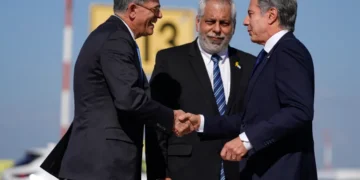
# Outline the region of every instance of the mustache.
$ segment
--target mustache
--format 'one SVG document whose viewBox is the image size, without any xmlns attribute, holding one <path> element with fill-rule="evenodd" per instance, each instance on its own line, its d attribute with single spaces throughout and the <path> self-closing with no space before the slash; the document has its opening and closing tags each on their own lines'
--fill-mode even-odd
<svg viewBox="0 0 360 180">
<path fill-rule="evenodd" d="M 224 39 L 226 38 L 226 36 L 221 34 L 220 35 L 212 34 L 207 34 L 207 37 L 211 38 L 215 38 Z"/>
</svg>

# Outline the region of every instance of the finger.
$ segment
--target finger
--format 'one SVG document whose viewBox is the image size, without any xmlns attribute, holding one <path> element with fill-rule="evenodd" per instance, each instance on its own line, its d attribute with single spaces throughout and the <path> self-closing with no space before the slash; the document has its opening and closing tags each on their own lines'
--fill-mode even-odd
<svg viewBox="0 0 360 180">
<path fill-rule="evenodd" d="M 175 110 L 174 112 L 174 116 L 175 120 L 178 119 L 179 116 L 185 114 L 185 112 L 181 110 Z"/>
<path fill-rule="evenodd" d="M 185 130 L 186 134 L 188 134 L 194 131 L 194 129 L 191 123 L 187 121 L 187 122 L 184 123 L 185 128 L 186 126 Z"/>
<path fill-rule="evenodd" d="M 176 132 L 181 133 L 182 131 L 181 123 L 177 122 L 175 125 L 175 128 Z"/>
<path fill-rule="evenodd" d="M 227 151 L 232 154 L 235 154 L 233 145 L 230 143 L 225 144 L 227 145 Z"/>
<path fill-rule="evenodd" d="M 182 133 L 183 132 L 185 131 L 186 127 L 184 127 L 184 124 L 179 122 L 177 126 L 177 130 Z"/>
<path fill-rule="evenodd" d="M 227 160 L 231 160 L 232 158 L 232 153 L 229 152 L 229 150 L 226 154 L 226 158 Z"/>
<path fill-rule="evenodd" d="M 235 154 L 231 154 L 231 160 L 233 161 L 237 160 L 237 157 L 239 157 Z"/>
<path fill-rule="evenodd" d="M 195 131 L 195 127 L 192 125 L 190 125 L 190 132 L 191 132 Z"/>
<path fill-rule="evenodd" d="M 192 115 L 189 119 L 189 120 L 194 127 L 196 125 L 199 124 L 200 118 L 199 117 L 201 116 L 196 115 Z"/>
<path fill-rule="evenodd" d="M 175 133 L 175 135 L 179 137 L 183 136 L 183 132 L 182 128 L 178 125 L 177 125 Z"/>
<path fill-rule="evenodd" d="M 233 154 L 238 155 L 242 154 L 241 153 L 241 148 L 239 147 L 234 147 L 233 152 Z"/>
<path fill-rule="evenodd" d="M 177 118 L 180 122 L 184 122 L 188 120 L 191 116 L 191 114 L 190 113 L 186 113 L 184 114 L 183 114 L 177 117 L 179 118 Z"/>
<path fill-rule="evenodd" d="M 183 135 L 189 134 L 189 133 L 193 131 L 190 130 L 190 126 L 189 123 L 179 123 L 179 132 Z"/>
<path fill-rule="evenodd" d="M 220 154 L 223 159 L 226 157 L 227 149 L 225 146 L 222 148 L 222 150 Z"/>
<path fill-rule="evenodd" d="M 195 129 L 191 122 L 187 121 L 185 122 L 189 129 L 187 129 L 191 132 L 193 132 Z"/>
<path fill-rule="evenodd" d="M 237 148 L 235 151 L 236 155 L 243 156 L 244 154 L 243 149 L 241 148 Z"/>
</svg>

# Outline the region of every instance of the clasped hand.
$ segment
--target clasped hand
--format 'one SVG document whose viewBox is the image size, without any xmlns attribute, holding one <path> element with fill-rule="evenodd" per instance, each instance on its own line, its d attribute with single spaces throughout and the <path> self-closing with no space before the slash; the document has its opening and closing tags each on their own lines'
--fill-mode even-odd
<svg viewBox="0 0 360 180">
<path fill-rule="evenodd" d="M 183 136 L 192 132 L 198 130 L 198 129 L 200 125 L 200 115 L 197 115 L 189 113 L 185 113 L 184 111 L 180 110 L 174 110 L 174 125 L 173 132 L 179 137 Z"/>
</svg>

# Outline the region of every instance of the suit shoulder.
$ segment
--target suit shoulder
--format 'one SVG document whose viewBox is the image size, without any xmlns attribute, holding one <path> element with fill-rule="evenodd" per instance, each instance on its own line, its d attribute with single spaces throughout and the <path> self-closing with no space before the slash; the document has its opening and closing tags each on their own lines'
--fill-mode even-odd
<svg viewBox="0 0 360 180">
<path fill-rule="evenodd" d="M 101 37 L 106 40 L 107 40 L 121 39 L 122 40 L 131 42 L 132 37 L 131 37 L 129 33 L 128 33 L 124 30 L 120 28 L 119 27 L 116 23 L 107 21 L 97 27 L 94 31 L 93 30 L 89 36 L 90 37 Z"/>
<path fill-rule="evenodd" d="M 230 47 L 230 50 L 236 53 L 237 57 L 238 55 L 239 57 L 244 59 L 248 61 L 255 62 L 256 58 L 257 57 L 252 54 L 238 49 Z"/>
<path fill-rule="evenodd" d="M 303 48 L 307 49 L 303 43 L 297 38 L 295 36 L 291 36 L 289 37 L 282 39 L 284 40 L 279 41 L 279 45 L 277 45 L 281 48 L 288 49 L 299 48 Z"/>
<path fill-rule="evenodd" d="M 294 53 L 298 52 L 299 53 L 306 54 L 310 55 L 310 53 L 308 49 L 306 47 L 300 40 L 295 37 L 291 38 L 287 38 L 285 39 L 280 43 L 278 48 L 283 50 L 287 50 L 292 52 Z"/>
</svg>

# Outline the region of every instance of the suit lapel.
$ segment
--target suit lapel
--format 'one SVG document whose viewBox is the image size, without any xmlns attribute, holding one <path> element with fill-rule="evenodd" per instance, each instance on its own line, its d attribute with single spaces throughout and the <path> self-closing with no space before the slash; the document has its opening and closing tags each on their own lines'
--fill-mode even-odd
<svg viewBox="0 0 360 180">
<path fill-rule="evenodd" d="M 255 71 L 251 77 L 251 80 L 250 78 L 248 89 L 245 97 L 246 97 L 245 102 L 247 105 L 249 98 L 250 100 L 250 98 L 252 91 L 253 88 L 259 75 L 263 69 L 266 65 L 270 58 L 271 53 L 270 55 L 269 53 L 262 61 L 258 66 L 257 66 Z"/>
<path fill-rule="evenodd" d="M 189 51 L 189 60 L 195 74 L 202 88 L 203 96 L 205 100 L 214 110 L 218 111 L 210 80 L 209 76 L 206 69 L 204 62 L 197 44 L 197 40 L 195 40 L 191 45 Z"/>
<path fill-rule="evenodd" d="M 294 38 L 293 34 L 291 33 L 287 33 L 277 42 L 271 50 L 257 67 L 254 72 L 249 82 L 249 84 L 245 97 L 245 107 L 250 99 L 252 92 L 253 89 L 256 82 L 256 81 L 264 68 L 268 62 L 269 61 L 271 60 L 271 56 L 276 49 L 279 44 L 286 39 L 290 38 Z"/>
<path fill-rule="evenodd" d="M 241 78 L 242 71 L 241 66 L 242 68 L 243 63 L 240 58 L 236 53 L 235 49 L 229 47 L 229 60 L 231 76 L 230 77 L 231 81 L 230 90 L 230 94 L 228 100 L 226 112 L 227 115 L 229 113 L 236 99 L 238 93 L 239 93 Z M 240 66 L 240 68 L 238 67 L 236 67 L 236 62 L 238 62 Z"/>
<path fill-rule="evenodd" d="M 142 81 L 139 81 L 139 85 L 144 88 L 147 84 L 148 83 L 145 75 L 142 68 L 140 63 L 141 57 L 140 58 L 137 51 L 137 47 L 136 42 L 133 38 L 129 30 L 126 26 L 124 22 L 118 17 L 114 16 L 116 15 L 112 15 L 108 18 L 107 22 L 108 21 L 112 23 L 116 23 L 119 30 L 120 28 L 132 41 L 131 45 L 135 54 L 134 60 L 136 61 L 134 62 L 136 66 L 139 71 L 139 76 L 142 76 Z"/>
</svg>

